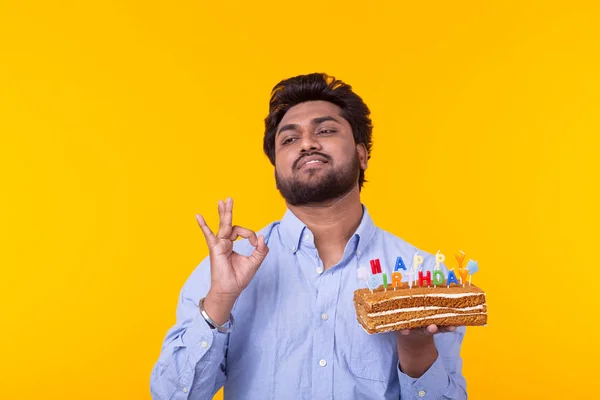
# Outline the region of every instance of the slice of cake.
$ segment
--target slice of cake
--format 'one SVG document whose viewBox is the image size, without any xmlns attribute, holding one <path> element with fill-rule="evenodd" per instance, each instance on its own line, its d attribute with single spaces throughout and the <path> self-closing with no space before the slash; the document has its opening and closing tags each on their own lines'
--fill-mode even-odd
<svg viewBox="0 0 600 400">
<path fill-rule="evenodd" d="M 366 288 L 354 291 L 354 301 L 358 321 L 369 334 L 411 328 L 425 327 L 431 324 L 442 326 L 464 326 L 485 325 L 487 321 L 487 310 L 485 292 L 476 286 L 467 284 L 465 286 L 453 284 L 434 287 L 410 287 L 404 282 L 401 287 L 394 289 L 389 287 L 385 291 L 382 285 L 372 291 Z"/>
</svg>

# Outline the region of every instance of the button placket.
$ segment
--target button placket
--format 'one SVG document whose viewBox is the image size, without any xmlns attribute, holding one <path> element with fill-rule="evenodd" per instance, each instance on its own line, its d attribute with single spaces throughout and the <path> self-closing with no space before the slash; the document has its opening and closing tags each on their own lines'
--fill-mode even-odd
<svg viewBox="0 0 600 400">
<path fill-rule="evenodd" d="M 317 296 L 315 306 L 316 315 L 314 320 L 316 327 L 313 339 L 315 345 L 312 353 L 315 372 L 319 377 L 318 381 L 313 382 L 313 398 L 321 398 L 325 393 L 333 397 L 333 375 L 334 364 L 331 364 L 335 358 L 334 352 L 335 330 L 335 314 L 342 274 L 338 270 L 332 269 L 329 273 L 320 275 L 317 280 Z M 319 268 L 323 268 L 322 262 L 316 255 L 319 263 Z"/>
</svg>

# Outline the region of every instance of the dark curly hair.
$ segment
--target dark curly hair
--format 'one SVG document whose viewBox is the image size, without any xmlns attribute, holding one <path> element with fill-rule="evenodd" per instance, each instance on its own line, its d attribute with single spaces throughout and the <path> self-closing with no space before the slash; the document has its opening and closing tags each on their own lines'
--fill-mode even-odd
<svg viewBox="0 0 600 400">
<path fill-rule="evenodd" d="M 372 143 L 372 125 L 369 108 L 357 94 L 353 92 L 351 86 L 324 73 L 311 73 L 313 74 L 301 75 L 283 80 L 273 88 L 269 105 L 269 113 L 265 120 L 265 130 L 263 148 L 271 163 L 275 166 L 275 142 L 276 130 L 278 125 L 287 111 L 294 106 L 303 102 L 320 100 L 330 102 L 342 108 L 342 116 L 351 126 L 355 142 L 364 144 L 367 150 L 367 157 L 370 158 Z M 365 171 L 361 169 L 359 177 L 359 188 L 363 187 Z"/>
</svg>

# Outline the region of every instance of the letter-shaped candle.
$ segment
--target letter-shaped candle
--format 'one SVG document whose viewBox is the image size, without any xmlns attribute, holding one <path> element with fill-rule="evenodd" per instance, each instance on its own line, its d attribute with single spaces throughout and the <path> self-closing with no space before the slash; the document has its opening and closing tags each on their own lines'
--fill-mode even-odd
<svg viewBox="0 0 600 400">
<path fill-rule="evenodd" d="M 445 279 L 445 277 L 443 271 L 439 270 L 435 270 L 433 273 L 433 279 L 432 279 L 434 287 L 435 286 L 439 286 L 443 284 Z"/>
<path fill-rule="evenodd" d="M 419 255 L 418 256 L 418 251 L 413 258 L 413 263 L 412 268 L 415 272 L 418 271 L 419 267 L 423 262 L 423 257 Z"/>
<path fill-rule="evenodd" d="M 379 277 L 381 276 L 377 274 L 371 274 L 369 277 L 369 286 L 371 289 L 372 290 L 378 288 L 380 283 L 379 283 L 380 281 Z"/>
<path fill-rule="evenodd" d="M 407 269 L 401 257 L 397 257 L 396 264 L 394 268 L 394 272 L 398 271 L 401 269 L 406 271 Z"/>
<path fill-rule="evenodd" d="M 449 273 L 447 281 L 447 285 L 449 288 L 450 283 L 454 283 L 458 285 L 459 283 L 456 276 L 455 272 L 452 270 L 450 270 Z"/>
<path fill-rule="evenodd" d="M 424 277 L 423 272 L 424 271 L 419 271 L 418 275 L 419 285 L 419 286 L 423 287 L 425 282 L 427 282 L 427 286 L 430 286 L 431 284 L 431 271 L 427 271 L 426 275 Z"/>
<path fill-rule="evenodd" d="M 439 250 L 438 251 L 435 256 L 435 264 L 434 271 L 440 270 L 440 264 L 445 261 L 445 256 L 442 254 L 441 254 Z"/>
<path fill-rule="evenodd" d="M 382 271 L 380 261 L 379 259 L 371 259 L 370 262 L 372 274 L 375 274 L 382 273 Z"/>
<path fill-rule="evenodd" d="M 466 255 L 461 249 L 460 254 L 456 254 L 455 257 L 458 263 L 458 267 L 459 269 L 462 268 L 463 261 Z"/>
<path fill-rule="evenodd" d="M 415 282 L 415 280 L 414 278 L 416 274 L 415 273 L 413 270 L 411 270 L 407 272 L 409 287 L 410 288 L 412 288 L 413 282 Z"/>
<path fill-rule="evenodd" d="M 459 270 L 459 274 L 461 278 L 461 282 L 463 285 L 464 287 L 466 279 L 468 275 L 468 270 L 465 268 L 460 268 Z"/>
<path fill-rule="evenodd" d="M 402 274 L 399 272 L 393 272 L 392 275 L 392 285 L 394 288 L 394 289 L 402 286 L 401 279 L 402 281 Z"/>
</svg>

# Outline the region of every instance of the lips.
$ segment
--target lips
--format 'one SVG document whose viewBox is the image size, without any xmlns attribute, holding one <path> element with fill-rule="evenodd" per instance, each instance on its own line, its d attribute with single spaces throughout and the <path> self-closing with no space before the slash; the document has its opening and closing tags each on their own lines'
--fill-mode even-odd
<svg viewBox="0 0 600 400">
<path fill-rule="evenodd" d="M 306 165 L 318 165 L 319 163 L 323 164 L 328 162 L 324 157 L 316 155 L 311 155 L 313 156 L 306 156 L 301 159 L 300 160 L 297 165 L 298 170 L 299 169 Z"/>
</svg>

